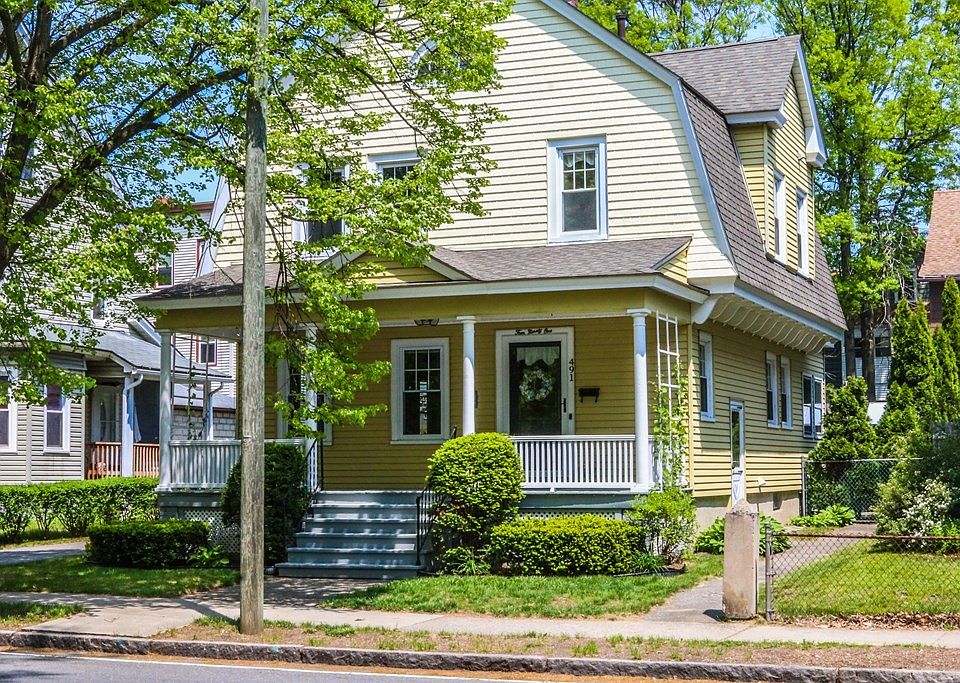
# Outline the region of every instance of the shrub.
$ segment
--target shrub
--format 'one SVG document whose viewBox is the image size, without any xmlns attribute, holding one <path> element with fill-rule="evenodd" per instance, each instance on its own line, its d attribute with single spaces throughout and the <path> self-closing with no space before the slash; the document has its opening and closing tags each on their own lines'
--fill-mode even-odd
<svg viewBox="0 0 960 683">
<path fill-rule="evenodd" d="M 650 568 L 649 556 L 644 552 L 644 538 L 639 526 L 624 520 L 614 520 L 592 515 L 576 515 L 543 519 L 522 519 L 504 523 L 494 528 L 491 534 L 488 558 L 495 572 L 507 574 L 538 575 L 622 574 Z"/>
<path fill-rule="evenodd" d="M 720 516 L 702 532 L 695 542 L 695 551 L 715 554 L 722 554 L 724 549 L 724 534 L 725 524 L 724 517 Z M 758 555 L 765 555 L 765 529 L 768 522 L 772 533 L 772 549 L 774 553 L 780 553 L 790 548 L 790 543 L 785 534 L 785 529 L 781 523 L 766 514 L 761 513 L 759 522 L 760 532 Z"/>
<path fill-rule="evenodd" d="M 939 527 L 947 518 L 951 509 L 953 498 L 950 488 L 940 479 L 919 477 L 909 461 L 903 461 L 896 466 L 888 482 L 881 486 L 879 501 L 876 508 L 876 514 L 878 525 L 878 533 L 886 535 L 911 536 L 936 535 Z"/>
<path fill-rule="evenodd" d="M 690 545 L 696 532 L 696 513 L 692 496 L 678 488 L 671 488 L 663 491 L 656 491 L 636 498 L 631 508 L 627 513 L 627 519 L 638 526 L 645 537 L 648 551 L 653 554 L 662 556 L 668 565 L 680 560 L 684 552 Z"/>
<path fill-rule="evenodd" d="M 512 442 L 505 435 L 493 433 L 477 433 L 449 440 L 439 448 L 430 459 L 428 466 L 427 484 L 434 490 L 438 500 L 433 511 L 432 541 L 436 560 L 441 571 L 451 571 L 462 562 L 462 550 L 449 554 L 453 548 L 471 548 L 476 558 L 481 558 L 488 543 L 492 529 L 499 524 L 516 518 L 522 496 L 523 472 L 519 456 Z"/>
<path fill-rule="evenodd" d="M 793 526 L 820 528 L 842 527 L 852 524 L 856 518 L 856 514 L 851 508 L 840 505 L 831 505 L 815 515 L 800 516 L 792 518 L 790 522 Z"/>
<path fill-rule="evenodd" d="M 17 542 L 22 539 L 23 533 L 29 524 L 32 516 L 32 500 L 34 496 L 34 490 L 28 486 L 1 486 L 0 491 L 0 535 L 10 542 Z"/>
<path fill-rule="evenodd" d="M 850 377 L 841 389 L 827 388 L 827 393 L 830 410 L 823 418 L 823 435 L 810 454 L 810 459 L 832 461 L 870 458 L 874 456 L 875 432 L 868 418 L 867 384 L 861 377 Z"/>
<path fill-rule="evenodd" d="M 272 565 L 285 561 L 288 548 L 294 545 L 295 537 L 309 506 L 310 494 L 306 486 L 307 468 L 306 454 L 300 446 L 292 444 L 267 443 L 264 450 L 265 463 L 264 468 L 264 546 L 265 564 Z M 230 473 L 221 498 L 221 505 L 224 524 L 235 525 L 240 523 L 241 481 L 242 462 L 238 461 Z"/>
<path fill-rule="evenodd" d="M 87 557 L 89 562 L 109 566 L 145 568 L 166 568 L 187 566 L 193 557 L 209 546 L 209 530 L 204 522 L 171 519 L 159 521 L 131 521 L 95 526 L 89 528 L 89 541 L 87 545 Z"/>
</svg>

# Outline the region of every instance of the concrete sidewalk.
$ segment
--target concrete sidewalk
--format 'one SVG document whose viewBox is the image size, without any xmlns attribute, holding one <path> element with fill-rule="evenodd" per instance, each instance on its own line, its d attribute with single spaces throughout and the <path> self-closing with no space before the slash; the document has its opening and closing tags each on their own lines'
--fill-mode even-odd
<svg viewBox="0 0 960 683">
<path fill-rule="evenodd" d="M 265 617 L 270 620 L 420 631 L 496 635 L 524 634 L 533 632 L 551 635 L 590 638 L 606 638 L 612 636 L 754 642 L 768 641 L 830 643 L 854 645 L 914 645 L 960 649 L 960 631 L 918 630 L 881 630 L 769 625 L 763 622 L 739 622 L 687 623 L 643 618 L 581 619 L 507 618 L 500 617 L 334 609 L 315 606 L 321 595 L 360 589 L 362 582 L 308 580 L 305 585 L 314 606 L 306 605 L 307 600 L 283 600 L 282 594 L 299 594 L 296 588 L 298 581 L 272 580 L 267 583 Z M 202 616 L 237 617 L 240 612 L 235 590 L 225 590 L 181 598 L 155 599 L 63 594 L 0 593 L 0 601 L 55 602 L 85 605 L 89 612 L 33 626 L 29 630 L 136 637 L 148 637 L 187 625 Z"/>
</svg>

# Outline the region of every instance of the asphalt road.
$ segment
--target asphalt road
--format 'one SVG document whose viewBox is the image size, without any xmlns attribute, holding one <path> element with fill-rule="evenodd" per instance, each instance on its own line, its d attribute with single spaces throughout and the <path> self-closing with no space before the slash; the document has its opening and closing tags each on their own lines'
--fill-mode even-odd
<svg viewBox="0 0 960 683">
<path fill-rule="evenodd" d="M 59 683 L 109 683 L 135 681 L 139 683 L 188 683 L 196 680 L 205 683 L 262 683 L 302 681 L 312 683 L 508 683 L 506 679 L 489 679 L 352 672 L 291 668 L 275 668 L 253 665 L 224 665 L 174 661 L 164 661 L 24 653 L 0 652 L 0 682 L 23 681 L 55 681 Z"/>
</svg>

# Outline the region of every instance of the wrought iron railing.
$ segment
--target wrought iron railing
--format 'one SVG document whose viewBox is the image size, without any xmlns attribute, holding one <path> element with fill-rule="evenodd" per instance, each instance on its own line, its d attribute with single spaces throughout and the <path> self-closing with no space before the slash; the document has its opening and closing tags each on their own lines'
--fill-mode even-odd
<svg viewBox="0 0 960 683">
<path fill-rule="evenodd" d="M 435 516 L 435 509 L 438 501 L 438 497 L 429 484 L 416 496 L 416 562 L 418 566 L 422 566 L 421 559 L 425 553 L 430 539 L 430 534 Z"/>
</svg>

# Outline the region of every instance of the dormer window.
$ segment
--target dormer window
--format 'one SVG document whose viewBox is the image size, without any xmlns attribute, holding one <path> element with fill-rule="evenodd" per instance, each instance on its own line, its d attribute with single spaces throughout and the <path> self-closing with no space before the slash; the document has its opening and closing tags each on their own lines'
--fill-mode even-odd
<svg viewBox="0 0 960 683">
<path fill-rule="evenodd" d="M 551 241 L 568 241 L 606 238 L 607 233 L 606 194 L 606 147 L 604 138 L 589 138 L 585 139 L 549 142 L 548 149 L 549 233 Z"/>
</svg>

